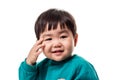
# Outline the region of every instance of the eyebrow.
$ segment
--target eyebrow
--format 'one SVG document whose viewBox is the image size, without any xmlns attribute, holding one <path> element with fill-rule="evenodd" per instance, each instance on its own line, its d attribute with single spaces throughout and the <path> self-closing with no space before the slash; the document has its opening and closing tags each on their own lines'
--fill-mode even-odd
<svg viewBox="0 0 120 80">
<path fill-rule="evenodd" d="M 50 36 L 52 36 L 52 34 L 44 34 L 43 37 Z"/>
<path fill-rule="evenodd" d="M 59 34 L 64 33 L 68 33 L 68 31 L 67 30 L 63 30 L 59 32 Z"/>
</svg>

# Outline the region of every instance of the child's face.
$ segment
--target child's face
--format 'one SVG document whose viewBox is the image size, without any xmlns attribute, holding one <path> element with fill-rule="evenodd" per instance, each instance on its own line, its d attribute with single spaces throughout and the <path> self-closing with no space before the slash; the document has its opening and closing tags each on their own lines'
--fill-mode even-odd
<svg viewBox="0 0 120 80">
<path fill-rule="evenodd" d="M 40 38 L 43 38 L 43 44 L 46 46 L 43 48 L 43 52 L 47 58 L 51 59 L 55 61 L 60 61 L 66 59 L 66 58 L 71 56 L 73 49 L 76 44 L 77 40 L 77 33 L 75 37 L 74 38 L 72 32 L 68 29 L 67 28 L 61 29 L 59 25 L 58 25 L 57 29 L 51 30 L 48 31 L 47 29 L 41 34 Z"/>
</svg>

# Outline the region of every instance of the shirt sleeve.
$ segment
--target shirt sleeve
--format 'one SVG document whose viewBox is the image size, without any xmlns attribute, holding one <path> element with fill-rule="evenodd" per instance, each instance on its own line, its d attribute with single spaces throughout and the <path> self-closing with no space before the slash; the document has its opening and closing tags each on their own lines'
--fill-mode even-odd
<svg viewBox="0 0 120 80">
<path fill-rule="evenodd" d="M 28 65 L 26 62 L 26 60 L 23 62 L 22 62 L 19 68 L 19 80 L 36 80 L 37 73 L 37 69 L 36 64 L 32 65 Z"/>
<path fill-rule="evenodd" d="M 75 80 L 99 80 L 97 73 L 95 69 L 92 64 L 88 63 L 84 65 L 79 67 Z"/>
</svg>

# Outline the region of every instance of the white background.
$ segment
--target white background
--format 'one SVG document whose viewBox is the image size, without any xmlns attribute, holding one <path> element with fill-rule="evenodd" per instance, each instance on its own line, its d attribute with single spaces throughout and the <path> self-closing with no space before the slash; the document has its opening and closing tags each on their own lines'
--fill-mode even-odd
<svg viewBox="0 0 120 80">
<path fill-rule="evenodd" d="M 26 57 L 27 56 L 30 49 L 33 45 L 35 43 L 36 39 L 34 32 L 34 24 L 36 20 L 36 19 L 40 13 L 50 8 L 56 8 L 63 9 L 71 13 L 74 17 L 76 21 L 78 29 L 79 39 L 77 47 L 75 49 L 75 53 L 83 57 L 87 60 L 93 64 L 99 76 L 100 80 L 120 80 L 120 61 L 119 55 L 120 53 L 120 4 L 119 0 L 70 0 L 20 0 L 0 0 L 0 76 L 0 80 L 18 80 L 18 69 L 20 64 Z M 41 55 L 38 59 L 41 59 L 45 56 Z"/>
</svg>

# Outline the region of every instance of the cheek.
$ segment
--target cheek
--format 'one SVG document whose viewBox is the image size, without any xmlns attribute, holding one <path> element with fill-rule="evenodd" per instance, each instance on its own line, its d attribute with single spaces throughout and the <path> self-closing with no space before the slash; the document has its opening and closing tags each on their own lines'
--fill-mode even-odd
<svg viewBox="0 0 120 80">
<path fill-rule="evenodd" d="M 69 50 L 73 50 L 72 49 L 74 46 L 74 42 L 72 40 L 68 40 L 70 41 L 67 41 L 63 43 L 65 47 Z"/>
<path fill-rule="evenodd" d="M 49 51 L 51 47 L 51 43 L 45 42 L 44 41 L 45 47 L 44 45 L 43 52 L 45 53 Z"/>
</svg>

